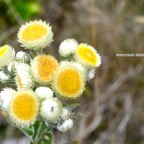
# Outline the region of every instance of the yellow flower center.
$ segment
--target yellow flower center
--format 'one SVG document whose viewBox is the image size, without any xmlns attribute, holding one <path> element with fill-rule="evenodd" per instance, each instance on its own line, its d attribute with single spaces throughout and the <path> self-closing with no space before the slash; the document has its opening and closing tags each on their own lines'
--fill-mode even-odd
<svg viewBox="0 0 144 144">
<path fill-rule="evenodd" d="M 20 87 L 18 88 L 23 88 L 22 80 L 21 80 L 20 76 L 17 75 L 16 77 L 18 86 Z"/>
<path fill-rule="evenodd" d="M 55 58 L 52 58 L 54 57 L 44 55 L 44 56 L 39 57 L 37 63 L 38 61 L 38 73 L 40 80 L 45 81 L 43 82 L 48 82 L 52 80 L 56 71 L 56 70 L 58 66 L 58 64 Z"/>
<path fill-rule="evenodd" d="M 57 81 L 57 85 L 59 90 L 62 95 L 69 97 L 75 97 L 75 95 L 76 95 L 81 91 L 82 87 L 82 80 L 78 71 L 72 68 L 68 68 L 66 69 L 65 69 L 61 72 L 58 74 Z"/>
<path fill-rule="evenodd" d="M 34 24 L 32 25 L 31 25 L 25 28 L 22 34 L 22 38 L 27 41 L 36 40 L 40 38 L 41 38 L 47 34 L 48 30 L 43 26 L 39 24 Z"/>
<path fill-rule="evenodd" d="M 80 45 L 78 48 L 78 54 L 83 60 L 92 65 L 95 65 L 98 61 L 98 59 L 95 53 L 92 49 L 85 45 Z"/>
<path fill-rule="evenodd" d="M 8 46 L 6 45 L 5 45 L 1 47 L 0 50 L 0 57 L 2 57 L 7 51 L 8 50 Z"/>
<path fill-rule="evenodd" d="M 12 111 L 13 113 L 16 117 L 17 118 L 21 120 L 31 120 L 36 116 L 37 110 L 37 102 L 36 97 L 30 94 L 24 93 L 22 93 L 17 96 L 15 98 L 12 102 Z"/>
</svg>

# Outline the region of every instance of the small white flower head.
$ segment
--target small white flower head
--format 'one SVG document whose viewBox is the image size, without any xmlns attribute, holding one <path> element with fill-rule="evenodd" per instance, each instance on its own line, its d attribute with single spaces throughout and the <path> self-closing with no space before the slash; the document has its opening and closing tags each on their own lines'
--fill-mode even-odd
<svg viewBox="0 0 144 144">
<path fill-rule="evenodd" d="M 69 120 L 65 120 L 62 124 L 58 124 L 57 127 L 57 129 L 61 132 L 65 132 L 69 130 L 73 127 L 73 120 L 71 119 L 67 119 Z"/>
<path fill-rule="evenodd" d="M 40 100 L 43 100 L 49 98 L 53 98 L 53 91 L 48 87 L 39 87 L 35 90 L 35 94 L 36 92 Z"/>
<path fill-rule="evenodd" d="M 71 115 L 71 113 L 68 108 L 64 107 L 62 110 L 61 119 L 63 120 L 67 120 Z"/>
<path fill-rule="evenodd" d="M 32 78 L 31 72 L 32 74 L 30 66 L 27 64 L 21 63 L 17 63 L 15 64 L 16 74 L 16 79 L 15 77 L 17 86 L 18 89 L 25 88 L 32 88 L 34 85 L 33 76 Z"/>
<path fill-rule="evenodd" d="M 95 69 L 92 69 L 88 71 L 87 75 L 87 79 L 90 80 L 94 78 L 95 74 Z"/>
<path fill-rule="evenodd" d="M 40 109 L 40 113 L 43 118 L 49 122 L 54 123 L 60 119 L 60 116 L 62 112 L 62 105 L 60 101 L 56 98 L 49 98 L 43 101 Z"/>
<path fill-rule="evenodd" d="M 100 56 L 95 49 L 95 48 L 89 45 L 85 44 L 81 43 L 83 44 L 80 44 L 77 48 L 75 52 L 75 58 L 78 62 L 82 64 L 86 67 L 89 68 L 99 67 L 101 64 L 101 58 Z"/>
<path fill-rule="evenodd" d="M 0 71 L 0 80 L 4 81 L 9 79 L 9 75 L 7 74 L 2 71 Z"/>
<path fill-rule="evenodd" d="M 24 47 L 27 49 L 37 50 L 45 47 L 49 45 L 53 40 L 53 34 L 52 29 L 50 25 L 44 21 L 40 20 L 35 20 L 33 21 L 27 22 L 27 23 L 21 26 L 19 30 L 17 35 L 18 37 L 18 42 L 22 44 L 20 45 Z"/>
<path fill-rule="evenodd" d="M 5 46 L 0 47 L 0 67 L 5 66 L 6 66 L 13 60 L 15 56 L 15 52 L 13 48 L 12 47 L 8 45 L 3 45 Z"/>
<path fill-rule="evenodd" d="M 56 72 L 54 79 L 52 83 L 52 88 L 53 86 L 54 91 L 64 98 L 76 99 L 77 98 L 82 94 L 85 88 L 85 76 L 86 76 L 83 70 L 81 70 L 80 66 L 79 68 L 77 63 L 76 65 L 74 62 L 62 62 L 64 63 L 60 64 Z"/>
<path fill-rule="evenodd" d="M 74 53 L 78 45 L 78 42 L 76 40 L 72 39 L 67 39 L 65 40 L 60 44 L 59 48 L 59 52 L 61 56 L 66 57 Z"/>
<path fill-rule="evenodd" d="M 12 100 L 12 96 L 13 96 L 15 92 L 16 91 L 10 88 L 5 88 L 1 91 L 0 96 L 0 105 L 3 110 L 7 112 L 8 110 L 9 105 L 11 100 Z"/>
<path fill-rule="evenodd" d="M 52 81 L 56 72 L 58 65 L 58 63 L 56 59 L 50 55 L 48 55 L 42 54 L 44 55 L 39 55 L 34 58 L 31 63 L 31 67 L 33 74 L 34 77 L 37 82 L 43 85 L 48 84 Z"/>
</svg>

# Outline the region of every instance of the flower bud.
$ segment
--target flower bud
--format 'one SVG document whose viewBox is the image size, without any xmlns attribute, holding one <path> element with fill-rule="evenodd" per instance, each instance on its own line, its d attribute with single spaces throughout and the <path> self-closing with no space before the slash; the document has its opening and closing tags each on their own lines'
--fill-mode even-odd
<svg viewBox="0 0 144 144">
<path fill-rule="evenodd" d="M 53 91 L 48 87 L 38 87 L 35 91 L 40 99 L 40 100 L 48 98 L 52 98 L 53 96 Z"/>
<path fill-rule="evenodd" d="M 69 120 L 65 120 L 61 125 L 59 124 L 57 125 L 57 129 L 61 132 L 65 132 L 72 128 L 73 126 L 73 120 L 71 119 L 67 119 Z"/>
<path fill-rule="evenodd" d="M 73 39 L 67 39 L 65 40 L 61 43 L 59 48 L 59 52 L 61 56 L 66 57 L 70 55 L 71 54 L 73 54 L 78 45 L 77 41 Z"/>
<path fill-rule="evenodd" d="M 54 123 L 60 119 L 60 116 L 62 112 L 62 103 L 56 98 L 49 98 L 43 101 L 41 106 L 40 113 L 43 118 L 49 122 L 50 122 Z"/>
<path fill-rule="evenodd" d="M 65 120 L 69 118 L 71 114 L 69 110 L 67 108 L 63 108 L 62 110 L 61 119 Z"/>
</svg>

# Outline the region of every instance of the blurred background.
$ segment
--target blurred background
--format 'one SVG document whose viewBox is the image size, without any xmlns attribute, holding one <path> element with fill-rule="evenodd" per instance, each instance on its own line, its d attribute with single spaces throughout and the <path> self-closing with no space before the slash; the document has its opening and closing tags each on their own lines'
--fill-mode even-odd
<svg viewBox="0 0 144 144">
<path fill-rule="evenodd" d="M 102 63 L 101 67 L 97 69 L 95 78 L 87 83 L 86 90 L 79 101 L 81 105 L 77 110 L 83 114 L 76 120 L 73 128 L 69 132 L 60 134 L 60 133 L 54 130 L 56 144 L 144 144 L 144 57 L 117 57 L 116 53 L 137 53 L 144 54 L 144 0 L 18 0 L 20 1 L 12 0 L 0 0 L 0 45 L 9 44 L 14 47 L 15 47 L 16 51 L 23 50 L 19 45 L 17 41 L 17 32 L 21 24 L 29 20 L 40 19 L 44 20 L 52 25 L 54 34 L 54 41 L 51 46 L 44 50 L 59 59 L 58 53 L 58 49 L 60 42 L 67 38 L 75 38 L 79 43 L 84 42 L 94 46 L 102 57 Z M 28 140 L 18 129 L 9 125 L 0 114 L 0 144 L 26 144 Z"/>
</svg>

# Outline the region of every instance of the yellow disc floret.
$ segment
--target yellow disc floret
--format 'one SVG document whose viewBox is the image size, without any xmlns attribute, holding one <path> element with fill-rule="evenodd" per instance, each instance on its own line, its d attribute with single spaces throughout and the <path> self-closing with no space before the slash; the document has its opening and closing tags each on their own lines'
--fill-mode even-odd
<svg viewBox="0 0 144 144">
<path fill-rule="evenodd" d="M 32 63 L 32 69 L 37 82 L 44 84 L 46 84 L 52 81 L 53 78 L 58 66 L 58 64 L 57 60 L 53 57 L 49 55 L 40 55 L 36 57 Z"/>
<path fill-rule="evenodd" d="M 31 90 L 20 90 L 22 91 L 18 91 L 14 96 L 12 100 L 10 105 L 10 109 L 9 111 L 11 119 L 16 125 L 23 126 L 29 126 L 29 125 L 34 123 L 36 119 L 38 112 L 39 103 L 37 97 L 37 95 Z"/>
<path fill-rule="evenodd" d="M 76 59 L 81 63 L 89 67 L 97 67 L 101 64 L 101 60 L 99 55 L 96 51 L 92 46 L 88 46 L 87 44 L 80 44 L 77 49 L 76 52 Z"/>
<path fill-rule="evenodd" d="M 85 79 L 83 73 L 80 71 L 75 67 L 70 65 L 65 65 L 67 66 L 60 67 L 58 70 L 54 79 L 53 85 L 55 90 L 56 90 L 56 92 L 62 96 L 69 98 L 75 98 L 81 95 L 84 89 Z"/>
<path fill-rule="evenodd" d="M 41 38 L 47 34 L 48 32 L 48 30 L 43 26 L 39 24 L 33 24 L 25 28 L 23 32 L 22 33 L 22 38 L 27 41 L 34 40 Z"/>
</svg>

